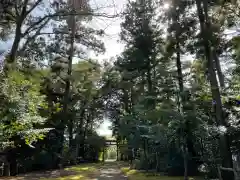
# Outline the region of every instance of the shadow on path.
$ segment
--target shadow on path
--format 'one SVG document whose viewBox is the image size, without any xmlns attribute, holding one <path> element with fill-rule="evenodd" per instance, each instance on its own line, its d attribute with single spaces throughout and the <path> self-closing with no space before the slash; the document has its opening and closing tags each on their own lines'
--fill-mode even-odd
<svg viewBox="0 0 240 180">
<path fill-rule="evenodd" d="M 7 180 L 33 180 L 46 179 L 50 178 L 52 179 L 62 177 L 77 175 L 77 172 L 67 170 L 61 169 L 63 170 L 57 170 L 41 172 L 34 172 L 26 174 L 21 175 L 14 177 L 9 177 L 1 178 L 0 176 L 0 179 Z"/>
<path fill-rule="evenodd" d="M 34 172 L 17 176 L 18 177 L 11 177 L 1 178 L 0 176 L 0 179 L 7 180 L 38 180 L 42 179 L 47 180 L 127 180 L 127 177 L 122 174 L 121 169 L 121 164 L 117 162 L 113 161 L 108 161 L 104 163 L 103 163 L 84 165 L 75 166 L 68 168 L 60 170 L 47 171 L 41 172 Z"/>
<path fill-rule="evenodd" d="M 127 180 L 127 177 L 122 174 L 120 165 L 116 162 L 107 162 L 98 170 L 100 170 L 99 173 L 100 173 L 98 177 L 97 176 L 96 180 Z"/>
</svg>

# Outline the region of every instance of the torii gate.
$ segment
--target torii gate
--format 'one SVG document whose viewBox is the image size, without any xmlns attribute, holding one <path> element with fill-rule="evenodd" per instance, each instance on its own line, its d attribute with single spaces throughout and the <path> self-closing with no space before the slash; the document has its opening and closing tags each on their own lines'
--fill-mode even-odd
<svg viewBox="0 0 240 180">
<path fill-rule="evenodd" d="M 118 154 L 119 148 L 119 146 L 117 140 L 106 140 L 105 143 L 103 150 L 103 156 L 102 160 L 104 163 L 105 159 L 105 153 L 106 147 L 113 145 L 117 146 L 116 147 L 117 156 L 117 160 L 118 160 L 118 156 L 119 152 Z"/>
<path fill-rule="evenodd" d="M 117 160 L 119 160 L 119 147 L 123 145 L 125 145 L 125 143 L 120 143 L 116 140 L 110 139 L 112 140 L 105 140 L 105 144 L 103 150 L 103 156 L 102 161 L 105 161 L 105 151 L 106 147 L 114 145 L 116 146 Z"/>
</svg>

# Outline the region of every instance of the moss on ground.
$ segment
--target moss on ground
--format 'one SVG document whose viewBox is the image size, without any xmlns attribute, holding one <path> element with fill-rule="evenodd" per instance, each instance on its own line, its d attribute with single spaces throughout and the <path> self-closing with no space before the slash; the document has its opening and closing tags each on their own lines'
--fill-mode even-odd
<svg viewBox="0 0 240 180">
<path fill-rule="evenodd" d="M 141 172 L 137 171 L 138 170 L 131 169 L 128 167 L 124 167 L 120 169 L 122 170 L 122 171 L 128 178 L 128 180 L 182 180 L 185 178 L 181 177 L 176 177 L 164 176 L 158 173 L 151 173 L 143 172 L 145 173 Z M 203 178 L 199 177 L 190 177 L 189 180 L 203 180 Z"/>
</svg>

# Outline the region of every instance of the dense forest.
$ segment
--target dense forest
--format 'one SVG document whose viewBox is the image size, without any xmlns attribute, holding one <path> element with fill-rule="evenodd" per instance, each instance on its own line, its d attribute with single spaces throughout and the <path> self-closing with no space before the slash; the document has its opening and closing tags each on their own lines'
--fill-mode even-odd
<svg viewBox="0 0 240 180">
<path fill-rule="evenodd" d="M 0 130 L 1 160 L 4 164 L 4 175 L 8 176 L 35 170 L 52 169 L 79 163 L 98 161 L 100 152 L 104 146 L 106 140 L 97 134 L 96 130 L 106 117 L 112 122 L 112 130 L 118 144 L 125 144 L 119 147 L 119 159 L 126 159 L 131 162 L 132 168 L 164 172 L 169 175 L 183 175 L 187 180 L 189 175 L 205 175 L 214 178 L 219 176 L 219 170 L 223 180 L 234 180 L 240 159 L 239 149 L 240 91 L 240 39 L 238 25 L 240 17 L 240 0 L 143 0 L 127 1 L 123 12 L 116 14 L 99 13 L 97 9 L 92 8 L 89 0 L 54 0 L 50 1 L 40 0 L 0 0 L 0 41 L 14 40 L 9 50 L 1 46 L 0 98 Z M 91 28 L 86 22 L 93 21 L 96 16 L 112 19 L 122 17 L 120 40 L 125 46 L 121 54 L 104 62 L 89 58 L 87 52 L 92 51 L 98 54 L 105 53 L 105 44 L 102 40 L 105 34 L 104 30 Z"/>
</svg>

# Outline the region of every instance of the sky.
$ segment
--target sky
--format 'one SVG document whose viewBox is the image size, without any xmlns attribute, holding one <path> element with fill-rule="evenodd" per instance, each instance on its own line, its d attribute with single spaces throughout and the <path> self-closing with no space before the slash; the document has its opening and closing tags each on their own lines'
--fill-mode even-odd
<svg viewBox="0 0 240 180">
<path fill-rule="evenodd" d="M 104 119 L 104 121 L 97 130 L 97 133 L 101 136 L 111 136 L 112 134 L 112 130 L 110 130 L 109 126 L 110 128 L 112 124 L 111 123 L 108 119 Z"/>
<path fill-rule="evenodd" d="M 123 44 L 119 42 L 119 35 L 121 28 L 120 29 L 121 18 L 110 18 L 96 17 L 88 24 L 93 27 L 97 29 L 104 29 L 105 33 L 105 35 L 102 39 L 105 45 L 106 51 L 104 54 L 101 54 L 97 56 L 93 53 L 90 53 L 91 58 L 92 57 L 100 60 L 109 59 L 119 54 L 123 51 L 124 46 Z M 107 14 L 112 15 L 118 14 L 123 11 L 124 7 L 125 3 L 126 5 L 127 0 L 90 0 L 91 6 L 95 9 L 102 9 L 98 12 L 102 13 L 102 12 Z M 106 8 L 101 8 L 101 7 L 105 7 Z"/>
</svg>

